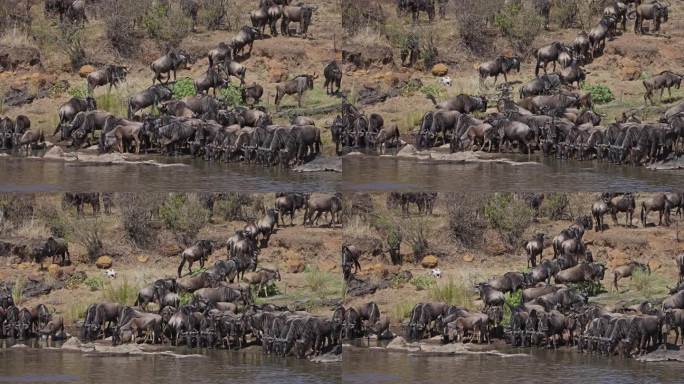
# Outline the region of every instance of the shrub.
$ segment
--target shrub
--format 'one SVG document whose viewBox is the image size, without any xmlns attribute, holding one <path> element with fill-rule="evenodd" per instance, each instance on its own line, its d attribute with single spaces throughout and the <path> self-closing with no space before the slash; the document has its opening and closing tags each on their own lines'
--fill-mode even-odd
<svg viewBox="0 0 684 384">
<path fill-rule="evenodd" d="M 82 45 L 82 37 L 83 27 L 76 23 L 62 23 L 59 29 L 59 33 L 56 35 L 58 46 L 68 58 L 72 69 L 76 70 L 86 63 L 86 55 Z"/>
<path fill-rule="evenodd" d="M 429 232 L 431 227 L 424 217 L 410 217 L 401 221 L 401 231 L 405 240 L 410 246 L 414 256 L 414 261 L 417 262 L 425 255 L 426 255 L 429 247 L 428 240 L 430 234 Z"/>
<path fill-rule="evenodd" d="M 133 305 L 137 297 L 138 287 L 131 285 L 125 277 L 118 285 L 110 282 L 104 286 L 103 297 L 105 300 L 113 303 L 118 303 L 124 305 Z"/>
<path fill-rule="evenodd" d="M 167 7 L 166 5 L 161 4 L 151 7 L 143 17 L 142 24 L 146 35 L 156 41 L 162 51 L 166 51 L 178 47 L 182 41 L 190 32 L 192 28 L 192 21 L 186 16 L 180 7 L 174 6 Z"/>
<path fill-rule="evenodd" d="M 179 100 L 189 96 L 194 96 L 197 92 L 192 79 L 188 78 L 183 78 L 178 80 L 173 84 L 171 88 L 174 98 Z"/>
<path fill-rule="evenodd" d="M 586 83 L 582 83 L 581 88 L 591 94 L 592 100 L 594 103 L 599 104 L 609 103 L 615 99 L 614 95 L 609 87 L 605 85 L 599 84 L 590 85 Z"/>
<path fill-rule="evenodd" d="M 432 97 L 438 101 L 444 100 L 447 96 L 447 92 L 443 87 L 438 84 L 428 84 L 420 87 L 420 92 L 424 94 L 427 97 Z"/>
<path fill-rule="evenodd" d="M 136 0 L 119 0 L 113 1 L 102 2 L 102 12 L 106 38 L 115 50 L 120 54 L 124 56 L 129 56 L 137 52 L 140 41 L 140 34 L 136 26 L 136 22 L 139 18 L 139 15 L 147 12 L 147 5 Z"/>
<path fill-rule="evenodd" d="M 234 106 L 242 104 L 242 91 L 240 87 L 232 84 L 228 84 L 225 88 L 220 89 L 218 99 L 224 102 L 229 106 Z"/>
<path fill-rule="evenodd" d="M 396 304 L 392 307 L 391 314 L 392 320 L 400 322 L 405 319 L 408 318 L 413 308 L 417 303 L 417 301 L 412 299 L 407 299 L 406 301 L 402 301 Z"/>
<path fill-rule="evenodd" d="M 484 207 L 484 214 L 488 221 L 491 228 L 497 231 L 503 240 L 510 248 L 514 249 L 520 246 L 524 232 L 532 222 L 534 217 L 534 212 L 524 201 L 514 198 L 512 194 L 502 193 L 496 193 L 489 198 Z"/>
<path fill-rule="evenodd" d="M 154 194 L 132 193 L 119 194 L 117 204 L 121 209 L 122 222 L 126 238 L 136 246 L 146 248 L 156 244 L 158 229 L 155 220 L 155 214 L 158 210 L 160 205 L 163 200 L 162 196 Z"/>
<path fill-rule="evenodd" d="M 342 14 L 342 27 L 348 35 L 353 35 L 364 29 L 371 28 L 380 29 L 385 23 L 385 16 L 382 8 L 379 3 L 375 2 L 353 1 L 343 1 L 341 10 Z"/>
<path fill-rule="evenodd" d="M 588 297 L 593 297 L 605 292 L 604 288 L 601 282 L 585 282 L 573 284 L 569 284 L 569 287 L 573 288 L 579 293 Z"/>
<path fill-rule="evenodd" d="M 468 308 L 472 308 L 473 304 L 473 299 L 472 288 L 467 286 L 468 282 L 467 279 L 454 279 L 450 278 L 447 281 L 433 285 L 430 289 L 429 294 L 430 299 L 435 301 L 444 302 L 448 304 Z"/>
<path fill-rule="evenodd" d="M 250 213 L 250 210 L 246 210 L 245 208 L 256 207 L 257 204 L 252 196 L 247 194 L 231 192 L 224 195 L 215 202 L 215 212 L 226 221 L 230 221 L 245 220 L 256 216 L 252 214 L 257 209 L 253 208 Z"/>
<path fill-rule="evenodd" d="M 77 86 L 72 86 L 67 90 L 67 94 L 72 97 L 80 98 L 81 99 L 85 99 L 87 96 L 87 89 L 85 85 L 75 85 Z"/>
<path fill-rule="evenodd" d="M 486 54 L 491 50 L 495 37 L 487 32 L 489 22 L 495 14 L 500 6 L 499 2 L 477 0 L 456 0 L 456 5 L 457 9 L 467 9 L 469 12 L 457 12 L 458 31 L 458 35 L 462 44 L 471 51 L 479 55 Z"/>
<path fill-rule="evenodd" d="M 229 9 L 230 1 L 226 0 L 205 0 L 198 17 L 201 22 L 206 25 L 209 30 L 217 30 L 225 27 L 226 22 L 227 10 Z"/>
<path fill-rule="evenodd" d="M 73 230 L 71 223 L 63 210 L 60 210 L 51 205 L 40 207 L 40 215 L 53 236 L 67 239 L 70 237 Z"/>
<path fill-rule="evenodd" d="M 26 284 L 26 280 L 24 276 L 18 276 L 14 281 L 12 288 L 12 298 L 15 304 L 15 305 L 19 306 L 23 301 L 23 291 Z"/>
<path fill-rule="evenodd" d="M 545 196 L 544 204 L 542 205 L 543 209 L 548 217 L 553 220 L 557 220 L 570 219 L 572 216 L 569 211 L 570 203 L 568 195 L 564 193 L 552 193 Z"/>
<path fill-rule="evenodd" d="M 90 262 L 94 262 L 102 253 L 103 247 L 102 237 L 103 239 L 103 224 L 100 218 L 83 218 L 75 220 L 74 224 L 74 240 L 86 248 L 89 263 Z"/>
<path fill-rule="evenodd" d="M 482 242 L 482 237 L 483 233 L 486 228 L 486 223 L 481 214 L 483 203 L 481 197 L 475 194 L 466 193 L 460 194 L 449 194 L 446 198 L 446 202 L 448 221 L 449 235 L 452 240 L 465 247 L 468 248 L 478 245 Z"/>
<path fill-rule="evenodd" d="M 508 305 L 503 305 L 503 316 L 502 325 L 509 325 L 511 317 L 511 308 L 519 306 L 522 302 L 522 290 L 517 290 L 517 291 L 505 294 L 505 300 Z"/>
<path fill-rule="evenodd" d="M 209 219 L 209 212 L 202 205 L 195 195 L 175 194 L 171 194 L 161 206 L 159 210 L 159 216 L 166 229 L 170 230 L 175 235 L 178 242 L 186 246 L 191 244 L 195 239 L 201 228 L 207 224 Z"/>
<path fill-rule="evenodd" d="M 85 285 L 92 291 L 96 291 L 104 289 L 104 280 L 99 276 L 94 276 L 92 277 L 88 277 L 84 282 Z"/>
<path fill-rule="evenodd" d="M 328 295 L 337 295 L 338 292 L 341 296 L 342 291 L 337 292 L 341 287 L 341 279 L 340 279 L 328 272 L 322 271 L 318 265 L 313 266 L 307 265 L 304 272 L 304 279 L 306 288 L 320 297 L 324 297 Z M 338 282 L 340 283 L 339 287 L 333 285 L 333 282 Z"/>
<path fill-rule="evenodd" d="M 532 9 L 523 8 L 520 4 L 513 3 L 505 7 L 495 16 L 495 23 L 503 35 L 515 50 L 526 57 L 534 48 L 533 43 L 537 36 L 543 28 L 545 20 Z"/>
<path fill-rule="evenodd" d="M 419 275 L 421 276 L 416 276 L 411 279 L 410 283 L 415 286 L 417 290 L 425 290 L 430 288 L 435 285 L 436 281 L 434 277 L 427 275 Z"/>
<path fill-rule="evenodd" d="M 33 217 L 33 209 L 35 201 L 35 196 L 31 194 L 20 195 L 10 194 L 0 194 L 0 228 L 18 228 Z"/>
</svg>

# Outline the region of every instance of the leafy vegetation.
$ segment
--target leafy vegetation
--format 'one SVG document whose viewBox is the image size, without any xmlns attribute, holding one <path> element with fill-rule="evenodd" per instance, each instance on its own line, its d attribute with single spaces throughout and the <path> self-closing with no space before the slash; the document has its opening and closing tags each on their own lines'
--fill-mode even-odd
<svg viewBox="0 0 684 384">
<path fill-rule="evenodd" d="M 505 7 L 495 16 L 495 25 L 498 27 L 502 34 L 509 42 L 516 52 L 526 56 L 534 49 L 533 43 L 543 28 L 544 24 L 544 20 L 534 10 L 525 8 L 520 4 L 515 2 Z"/>
<path fill-rule="evenodd" d="M 582 90 L 586 91 L 590 93 L 592 97 L 592 101 L 597 104 L 603 104 L 608 103 L 616 99 L 610 88 L 606 85 L 598 84 L 591 85 L 585 82 L 581 86 Z"/>
<path fill-rule="evenodd" d="M 425 290 L 430 288 L 434 286 L 436 282 L 435 278 L 429 275 L 421 275 L 417 276 L 414 276 L 410 281 L 411 284 L 415 286 L 417 290 Z"/>
<path fill-rule="evenodd" d="M 558 220 L 569 219 L 571 215 L 569 211 L 570 202 L 567 194 L 563 193 L 551 193 L 546 195 L 544 200 L 543 209 L 548 217 L 553 220 Z"/>
<path fill-rule="evenodd" d="M 104 280 L 99 276 L 93 276 L 85 279 L 84 284 L 92 291 L 96 291 L 104 289 Z"/>
<path fill-rule="evenodd" d="M 125 278 L 121 282 L 116 284 L 112 282 L 110 282 L 104 286 L 103 294 L 103 298 L 108 301 L 113 303 L 117 303 L 125 305 L 133 305 L 133 304 L 137 297 L 138 288 L 132 284 Z"/>
<path fill-rule="evenodd" d="M 75 86 L 71 86 L 67 91 L 67 94 L 72 97 L 80 98 L 81 99 L 85 99 L 87 96 L 87 90 L 85 85 L 73 85 Z"/>
<path fill-rule="evenodd" d="M 195 239 L 201 228 L 205 226 L 209 220 L 209 211 L 201 205 L 196 196 L 183 194 L 170 194 L 159 209 L 159 216 L 165 228 L 173 232 L 179 242 L 184 245 L 190 245 Z"/>
<path fill-rule="evenodd" d="M 443 87 L 438 84 L 428 84 L 420 87 L 420 92 L 427 97 L 432 96 L 435 100 L 440 101 L 446 99 L 447 95 L 446 91 Z"/>
<path fill-rule="evenodd" d="M 225 88 L 220 89 L 218 97 L 221 101 L 225 102 L 229 106 L 234 106 L 242 104 L 242 99 L 241 88 L 233 84 L 228 84 Z"/>
<path fill-rule="evenodd" d="M 80 244 L 86 249 L 89 262 L 93 262 L 102 254 L 103 246 L 104 248 L 103 239 L 104 227 L 101 218 L 81 218 L 74 221 L 73 225 L 74 231 L 74 240 Z"/>
<path fill-rule="evenodd" d="M 521 243 L 523 234 L 532 222 L 534 217 L 534 212 L 525 202 L 520 199 L 515 199 L 513 195 L 508 193 L 495 193 L 487 201 L 484 208 L 484 214 L 491 227 L 498 232 L 502 239 L 509 247 L 514 248 L 518 247 Z"/>
<path fill-rule="evenodd" d="M 522 303 L 522 290 L 517 290 L 517 291 L 505 294 L 505 300 L 508 305 L 503 306 L 503 316 L 502 325 L 506 325 L 510 324 L 511 314 L 511 307 L 516 307 Z"/>
<path fill-rule="evenodd" d="M 171 7 L 161 4 L 149 8 L 148 12 L 143 16 L 142 23 L 146 35 L 156 41 L 160 48 L 164 51 L 178 47 L 181 42 L 189 33 L 192 28 L 191 20 L 185 16 L 180 7 L 170 6 Z"/>
<path fill-rule="evenodd" d="M 194 82 L 191 78 L 186 77 L 178 80 L 171 86 L 171 90 L 173 95 L 173 98 L 179 100 L 189 96 L 194 96 L 197 92 L 195 87 Z"/>
</svg>

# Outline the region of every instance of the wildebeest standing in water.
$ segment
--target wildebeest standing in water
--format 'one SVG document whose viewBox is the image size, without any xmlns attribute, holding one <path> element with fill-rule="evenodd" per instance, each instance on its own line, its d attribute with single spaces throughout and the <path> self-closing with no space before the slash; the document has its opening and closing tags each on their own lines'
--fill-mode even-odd
<svg viewBox="0 0 684 384">
<path fill-rule="evenodd" d="M 341 87 L 342 73 L 337 61 L 332 61 L 325 67 L 324 71 L 326 94 L 335 94 L 339 92 Z M 333 91 L 334 86 L 338 89 Z"/>
</svg>

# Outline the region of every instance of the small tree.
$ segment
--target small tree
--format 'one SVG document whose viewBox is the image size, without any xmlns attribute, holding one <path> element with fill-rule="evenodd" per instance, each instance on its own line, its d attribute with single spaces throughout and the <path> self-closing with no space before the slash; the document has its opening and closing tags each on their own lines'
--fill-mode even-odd
<svg viewBox="0 0 684 384">
<path fill-rule="evenodd" d="M 446 200 L 447 212 L 450 238 L 457 243 L 467 248 L 473 247 L 481 244 L 483 234 L 487 224 L 481 213 L 482 211 L 483 200 L 478 194 L 463 193 L 459 194 L 451 194 L 447 195 Z"/>
<path fill-rule="evenodd" d="M 515 51 L 519 53 L 523 56 L 527 56 L 534 48 L 533 42 L 544 27 L 544 19 L 532 9 L 527 9 L 516 3 L 512 3 L 496 15 L 495 20 L 496 25 Z"/>
<path fill-rule="evenodd" d="M 514 249 L 520 246 L 522 242 L 522 237 L 525 231 L 533 221 L 534 217 L 534 211 L 522 200 L 514 198 L 514 195 L 506 193 L 495 193 L 489 198 L 484 207 L 484 213 L 492 229 L 496 230 L 509 248 Z"/>
<path fill-rule="evenodd" d="M 143 18 L 143 28 L 148 37 L 156 41 L 160 49 L 165 52 L 178 47 L 184 38 L 191 32 L 192 26 L 192 22 L 178 6 L 167 6 L 163 4 L 159 4 L 150 8 Z"/>
<path fill-rule="evenodd" d="M 202 206 L 197 196 L 181 194 L 171 194 L 161 206 L 159 210 L 160 218 L 166 229 L 170 230 L 175 235 L 178 242 L 186 246 L 190 245 L 195 239 L 200 230 L 209 222 L 209 211 Z"/>
</svg>

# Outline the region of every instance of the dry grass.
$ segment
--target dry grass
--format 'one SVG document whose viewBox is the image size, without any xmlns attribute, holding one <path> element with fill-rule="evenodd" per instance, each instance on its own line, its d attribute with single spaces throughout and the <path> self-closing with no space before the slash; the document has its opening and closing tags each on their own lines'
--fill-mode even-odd
<svg viewBox="0 0 684 384">
<path fill-rule="evenodd" d="M 4 32 L 0 37 L 0 45 L 3 45 L 11 47 L 19 47 L 38 48 L 38 46 L 33 38 L 32 38 L 25 32 L 15 28 L 13 28 Z"/>
</svg>

